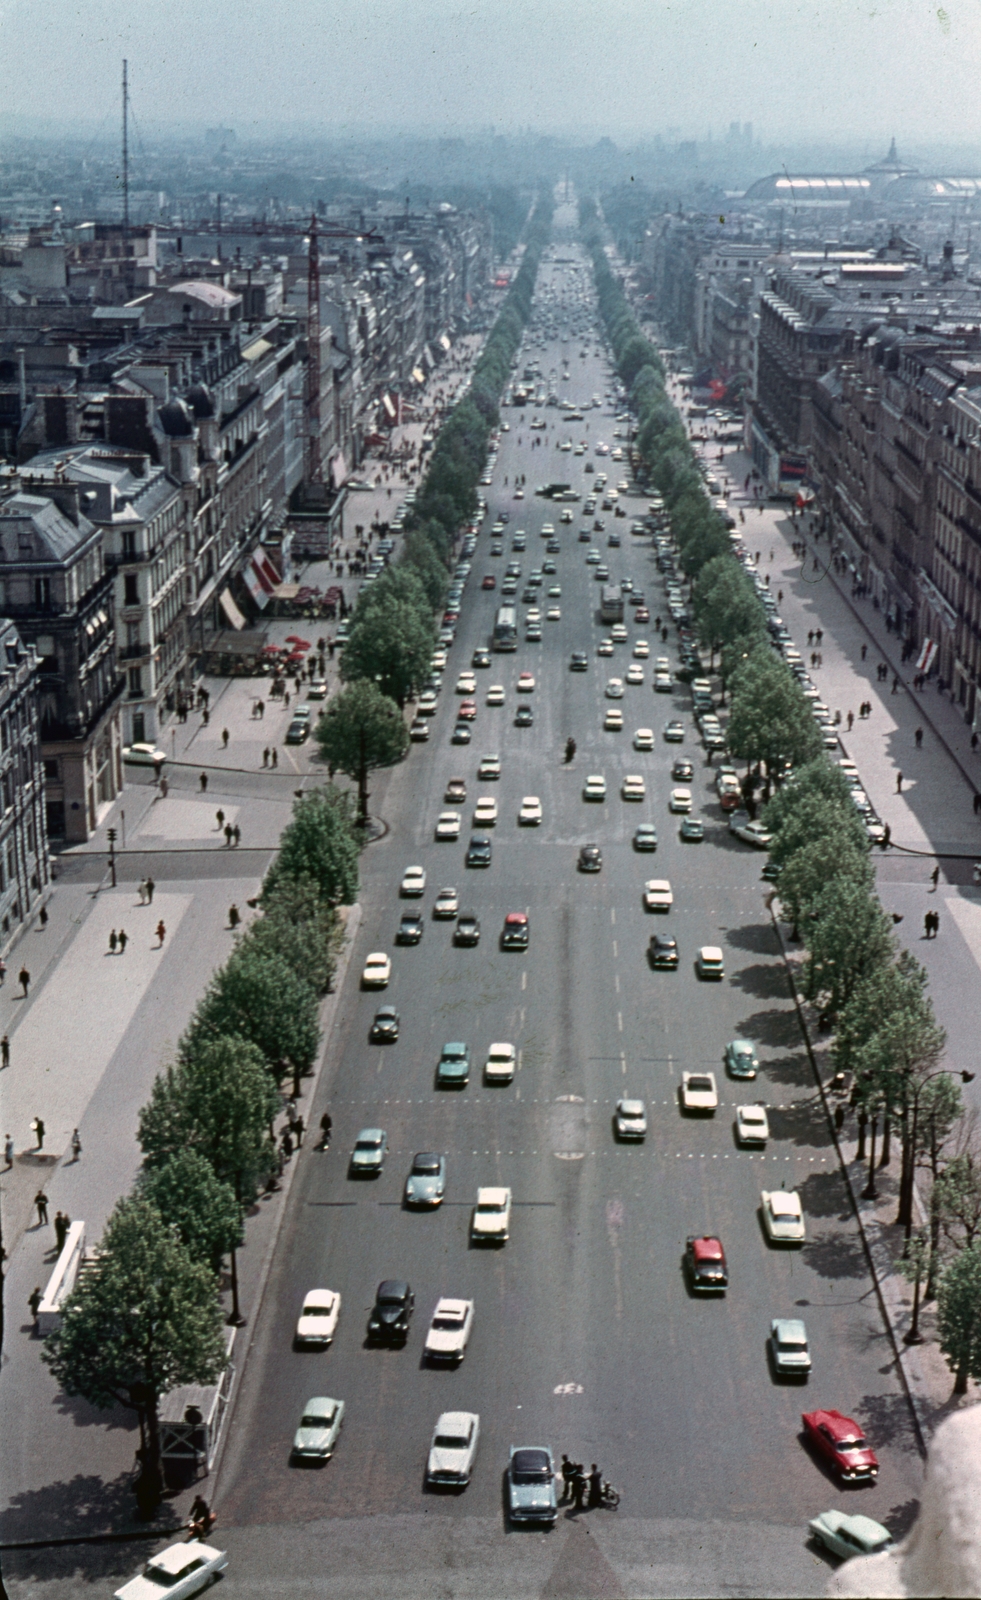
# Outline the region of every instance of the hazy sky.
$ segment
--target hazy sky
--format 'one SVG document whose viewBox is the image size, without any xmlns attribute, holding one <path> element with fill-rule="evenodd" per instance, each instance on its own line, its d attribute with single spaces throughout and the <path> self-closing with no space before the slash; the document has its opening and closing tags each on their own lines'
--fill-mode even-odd
<svg viewBox="0 0 981 1600">
<path fill-rule="evenodd" d="M 524 127 L 623 138 L 677 129 L 685 138 L 720 132 L 731 120 L 750 121 L 765 139 L 864 137 L 885 145 L 894 133 L 904 153 L 917 143 L 972 143 L 981 138 L 981 0 L 947 0 L 942 7 L 912 0 L 546 0 L 239 0 L 0 0 L 0 113 L 90 125 L 116 115 L 121 57 L 128 56 L 133 109 L 142 128 L 223 121 L 243 138 L 272 124 L 386 130 L 398 125 L 445 133 L 494 124 L 502 132 Z"/>
</svg>

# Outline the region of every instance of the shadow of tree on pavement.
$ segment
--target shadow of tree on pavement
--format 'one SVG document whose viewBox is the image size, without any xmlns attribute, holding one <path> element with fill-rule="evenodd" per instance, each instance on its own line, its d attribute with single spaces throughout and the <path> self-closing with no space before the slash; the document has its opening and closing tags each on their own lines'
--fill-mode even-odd
<svg viewBox="0 0 981 1600">
<path fill-rule="evenodd" d="M 830 1171 L 810 1173 L 799 1186 L 805 1216 L 823 1218 L 834 1217 L 843 1222 L 853 1222 L 853 1214 L 842 1175 L 836 1167 Z"/>
<path fill-rule="evenodd" d="M 918 1445 L 908 1401 L 903 1391 L 893 1391 L 888 1393 L 867 1394 L 855 1406 L 855 1416 L 865 1428 L 869 1441 L 878 1454 L 886 1446 L 918 1454 Z"/>
<path fill-rule="evenodd" d="M 826 1150 L 830 1159 L 837 1160 L 830 1136 L 827 1119 L 824 1114 L 820 1101 L 812 1100 L 798 1103 L 784 1110 L 770 1107 L 768 1113 L 771 1138 L 778 1141 L 790 1141 L 798 1146 Z"/>
<path fill-rule="evenodd" d="M 0 1513 L 0 1543 L 31 1539 L 64 1538 L 146 1531 L 148 1524 L 138 1519 L 135 1492 L 136 1471 L 128 1471 L 109 1481 L 96 1474 L 82 1474 L 15 1495 Z M 165 1500 L 156 1510 L 149 1526 L 165 1534 L 168 1529 L 179 1530 L 180 1522 L 176 1509 Z M 131 1568 L 138 1563 L 142 1545 L 138 1543 L 130 1549 L 128 1564 Z M 84 1547 L 87 1552 L 105 1548 L 95 1545 Z M 67 1549 L 67 1558 L 78 1560 L 78 1546 L 73 1557 Z M 51 1552 L 36 1552 L 47 1560 Z M 90 1561 L 86 1553 L 85 1566 L 88 1573 Z M 117 1571 L 113 1564 L 106 1571 Z"/>
<path fill-rule="evenodd" d="M 795 1011 L 775 1007 L 751 1013 L 739 1023 L 740 1034 L 761 1045 L 798 1051 L 804 1054 L 800 1031 Z"/>
<path fill-rule="evenodd" d="M 919 1514 L 920 1508 L 920 1503 L 918 1499 L 912 1499 L 891 1508 L 882 1519 L 884 1525 L 888 1527 L 894 1538 L 897 1542 L 906 1537 L 911 1530 Z"/>
<path fill-rule="evenodd" d="M 734 948 L 756 954 L 778 958 L 781 954 L 780 947 L 770 921 L 756 923 L 751 923 L 727 930 L 727 940 Z M 783 973 L 782 962 L 779 969 Z"/>
<path fill-rule="evenodd" d="M 807 1265 L 820 1276 L 830 1281 L 869 1278 L 868 1262 L 859 1238 L 853 1234 L 827 1233 L 813 1238 L 803 1247 Z"/>
<path fill-rule="evenodd" d="M 732 987 L 760 1000 L 780 1000 L 787 1001 L 789 998 L 787 978 L 783 968 L 772 963 L 760 963 L 733 971 L 731 978 Z"/>
</svg>

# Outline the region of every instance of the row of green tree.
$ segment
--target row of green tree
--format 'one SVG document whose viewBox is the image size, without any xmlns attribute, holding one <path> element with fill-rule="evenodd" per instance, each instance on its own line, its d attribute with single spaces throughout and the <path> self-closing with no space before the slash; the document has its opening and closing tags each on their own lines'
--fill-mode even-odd
<svg viewBox="0 0 981 1600">
<path fill-rule="evenodd" d="M 119 1404 L 135 1411 L 140 1424 L 142 1472 L 136 1491 L 147 1510 L 155 1504 L 162 1486 L 159 1403 L 162 1396 L 179 1385 L 214 1383 L 227 1363 L 221 1294 L 226 1258 L 229 1263 L 233 1323 L 240 1320 L 236 1252 L 244 1240 L 244 1220 L 264 1184 L 275 1181 L 281 1161 L 274 1128 L 286 1085 L 298 1095 L 303 1076 L 312 1071 L 320 1043 L 319 1007 L 332 981 L 344 929 L 337 909 L 357 900 L 360 835 L 349 797 L 330 784 L 299 797 L 262 891 L 259 914 L 236 940 L 232 954 L 212 978 L 176 1048 L 175 1059 L 158 1077 L 139 1118 L 138 1138 L 144 1159 L 132 1192 L 120 1199 L 106 1223 L 95 1264 L 81 1276 L 41 1354 L 67 1393 L 103 1410 Z"/>
<path fill-rule="evenodd" d="M 601 313 L 639 422 L 636 466 L 647 473 L 666 501 L 682 568 L 691 582 L 692 607 L 700 642 L 719 663 L 724 690 L 731 686 L 731 707 L 726 733 L 728 752 L 747 764 L 746 792 L 761 775 L 767 801 L 764 822 L 773 837 L 769 859 L 778 874 L 781 905 L 807 950 L 802 975 L 804 997 L 818 1007 L 823 1026 L 834 1030 L 832 1053 L 836 1069 L 852 1080 L 863 1154 L 868 1130 L 869 1197 L 875 1194 L 877 1132 L 882 1128 L 879 1167 L 891 1163 L 893 1134 L 901 1147 L 897 1223 L 904 1229 L 903 1269 L 914 1281 L 914 1340 L 921 1297 L 937 1300 L 939 1340 L 962 1394 L 970 1377 L 981 1378 L 981 1157 L 964 1114 L 959 1073 L 942 1066 L 946 1037 L 935 1016 L 923 967 L 898 943 L 893 922 L 877 898 L 869 839 L 844 774 L 828 755 L 801 686 L 769 642 L 766 614 L 752 580 L 733 554 L 726 524 L 711 508 L 696 458 L 664 385 L 660 359 L 643 358 L 644 338 L 595 231 L 590 242 Z M 922 1235 L 914 1226 L 917 1177 L 927 1193 L 928 1223 Z"/>
</svg>

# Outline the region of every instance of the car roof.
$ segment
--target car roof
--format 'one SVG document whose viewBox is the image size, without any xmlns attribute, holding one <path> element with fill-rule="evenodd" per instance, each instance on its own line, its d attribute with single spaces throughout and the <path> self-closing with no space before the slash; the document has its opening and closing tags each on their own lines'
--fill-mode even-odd
<svg viewBox="0 0 981 1600">
<path fill-rule="evenodd" d="M 509 923 L 525 923 L 528 919 L 526 913 L 522 912 L 510 912 L 506 914 L 505 921 Z"/>
<path fill-rule="evenodd" d="M 835 1438 L 864 1437 L 864 1430 L 857 1425 L 854 1420 L 835 1410 L 820 1410 L 806 1414 L 806 1419 L 814 1426 L 826 1426 Z"/>
<path fill-rule="evenodd" d="M 701 947 L 700 954 L 703 960 L 710 961 L 722 961 L 723 957 L 723 953 L 721 947 L 711 946 Z"/>
<path fill-rule="evenodd" d="M 644 1100 L 632 1098 L 622 1098 L 618 1103 L 619 1108 L 625 1115 L 640 1115 L 646 1110 Z"/>
<path fill-rule="evenodd" d="M 720 1240 L 713 1236 L 703 1236 L 694 1238 L 689 1241 L 695 1258 L 699 1260 L 719 1260 L 724 1259 L 724 1251 Z"/>
<path fill-rule="evenodd" d="M 778 1335 L 790 1340 L 806 1341 L 806 1330 L 805 1323 L 800 1319 L 794 1318 L 778 1319 L 773 1319 L 772 1328 Z"/>
<path fill-rule="evenodd" d="M 198 1546 L 192 1550 L 188 1542 L 183 1540 L 151 1556 L 148 1564 L 169 1576 L 175 1576 L 181 1573 L 193 1562 L 218 1554 L 212 1547 Z"/>
<path fill-rule="evenodd" d="M 468 1431 L 471 1424 L 480 1420 L 478 1414 L 462 1411 L 448 1411 L 441 1414 L 437 1420 L 436 1431 L 442 1433 L 450 1434 L 455 1432 L 464 1433 Z"/>
<path fill-rule="evenodd" d="M 755 1048 L 751 1041 L 743 1038 L 735 1038 L 729 1043 L 729 1048 L 735 1051 L 749 1051 L 755 1053 Z"/>
<path fill-rule="evenodd" d="M 385 1137 L 385 1131 L 376 1127 L 368 1127 L 361 1129 L 357 1136 L 357 1141 L 368 1140 L 378 1141 Z"/>
<path fill-rule="evenodd" d="M 497 1186 L 478 1187 L 477 1195 L 478 1203 L 494 1203 L 503 1204 L 510 1195 L 510 1188 Z"/>
<path fill-rule="evenodd" d="M 384 1280 L 378 1285 L 377 1298 L 405 1299 L 410 1291 L 408 1283 L 403 1280 Z"/>
<path fill-rule="evenodd" d="M 768 1201 L 771 1211 L 775 1215 L 797 1216 L 801 1214 L 802 1208 L 800 1198 L 796 1191 L 789 1192 L 781 1190 L 768 1192 Z"/>
<path fill-rule="evenodd" d="M 332 1305 L 336 1297 L 336 1291 L 324 1289 L 315 1289 L 308 1291 L 304 1299 L 304 1308 L 308 1305 Z"/>
<path fill-rule="evenodd" d="M 489 1053 L 502 1053 L 506 1052 L 511 1055 L 515 1055 L 515 1048 L 513 1044 L 509 1042 L 500 1041 L 498 1042 L 492 1042 L 489 1047 Z"/>
<path fill-rule="evenodd" d="M 464 1317 L 472 1302 L 464 1299 L 443 1297 L 438 1301 L 433 1315 L 454 1315 Z"/>
</svg>

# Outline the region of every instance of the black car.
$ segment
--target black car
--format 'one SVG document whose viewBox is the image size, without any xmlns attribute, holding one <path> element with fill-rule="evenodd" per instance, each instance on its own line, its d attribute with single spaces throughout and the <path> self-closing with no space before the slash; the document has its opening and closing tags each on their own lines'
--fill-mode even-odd
<svg viewBox="0 0 981 1600">
<path fill-rule="evenodd" d="M 491 665 L 491 657 L 490 652 L 485 649 L 477 649 L 473 652 L 471 662 L 472 668 L 489 668 Z"/>
<path fill-rule="evenodd" d="M 506 915 L 501 937 L 501 948 L 507 950 L 526 950 L 529 945 L 529 923 L 527 915 L 521 912 L 513 912 Z"/>
<path fill-rule="evenodd" d="M 416 944 L 420 942 L 423 933 L 424 921 L 422 913 L 417 911 L 403 913 L 396 934 L 396 944 Z"/>
<path fill-rule="evenodd" d="M 489 836 L 483 835 L 472 835 L 465 858 L 467 866 L 476 867 L 486 867 L 491 864 L 492 852 L 492 842 Z"/>
<path fill-rule="evenodd" d="M 533 725 L 533 714 L 531 706 L 523 704 L 518 707 L 514 721 L 516 727 L 528 727 Z"/>
<path fill-rule="evenodd" d="M 653 934 L 649 940 L 648 953 L 651 966 L 657 969 L 677 969 L 679 961 L 677 942 L 675 938 L 665 934 Z"/>
<path fill-rule="evenodd" d="M 583 872 L 600 872 L 602 865 L 602 855 L 600 847 L 596 844 L 590 843 L 582 846 L 579 853 L 578 864 L 578 869 Z"/>
<path fill-rule="evenodd" d="M 472 736 L 470 727 L 468 721 L 460 721 L 455 725 L 451 740 L 451 744 L 470 744 Z"/>
<path fill-rule="evenodd" d="M 398 1039 L 400 1023 L 399 1014 L 393 1006 L 385 1006 L 378 1010 L 371 1025 L 370 1036 L 371 1042 L 394 1042 Z"/>
<path fill-rule="evenodd" d="M 409 1325 L 414 1308 L 414 1295 L 408 1283 L 398 1280 L 384 1280 L 378 1287 L 375 1304 L 368 1319 L 368 1339 L 405 1342 L 408 1335 Z"/>
<path fill-rule="evenodd" d="M 556 539 L 549 539 L 546 544 L 546 550 L 547 554 L 556 554 L 561 552 L 561 543 Z"/>
<path fill-rule="evenodd" d="M 572 653 L 570 664 L 570 670 L 580 672 L 588 670 L 588 655 L 586 651 L 577 650 Z"/>
<path fill-rule="evenodd" d="M 475 913 L 471 912 L 462 912 L 458 917 L 456 927 L 454 931 L 454 941 L 457 945 L 466 946 L 475 946 L 479 943 L 480 935 L 480 923 Z"/>
<path fill-rule="evenodd" d="M 672 778 L 676 781 L 682 783 L 688 782 L 692 780 L 694 771 L 693 762 L 683 758 L 678 758 L 674 763 L 672 769 Z"/>
<path fill-rule="evenodd" d="M 293 719 L 289 726 L 285 738 L 285 743 L 291 745 L 298 745 L 304 743 L 309 736 L 310 730 L 309 722 L 305 719 Z"/>
</svg>

